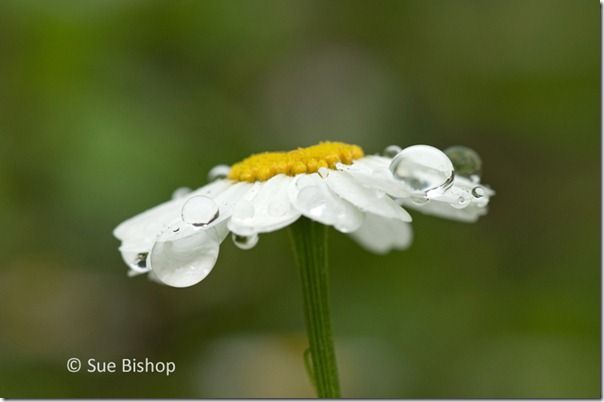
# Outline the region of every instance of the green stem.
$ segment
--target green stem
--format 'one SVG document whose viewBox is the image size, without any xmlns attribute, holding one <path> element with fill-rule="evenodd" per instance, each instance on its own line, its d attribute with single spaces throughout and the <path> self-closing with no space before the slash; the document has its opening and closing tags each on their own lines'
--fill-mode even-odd
<svg viewBox="0 0 604 402">
<path fill-rule="evenodd" d="M 332 337 L 328 300 L 327 238 L 327 227 L 321 224 L 303 217 L 291 226 L 291 237 L 297 262 L 301 275 L 306 327 L 309 339 L 313 379 L 319 398 L 340 398 L 340 392 L 334 346 Z"/>
</svg>

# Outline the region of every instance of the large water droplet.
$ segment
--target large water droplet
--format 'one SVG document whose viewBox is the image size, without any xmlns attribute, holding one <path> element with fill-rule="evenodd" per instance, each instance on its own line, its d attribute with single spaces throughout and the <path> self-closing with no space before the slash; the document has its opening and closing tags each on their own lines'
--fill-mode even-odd
<svg viewBox="0 0 604 402">
<path fill-rule="evenodd" d="M 151 250 L 149 261 L 153 273 L 159 280 L 168 285 L 176 287 L 186 287 L 198 283 L 210 273 L 218 257 L 219 245 L 214 229 L 199 229 L 189 226 L 181 228 L 178 232 L 174 232 L 174 227 L 170 227 L 161 234 Z"/>
<path fill-rule="evenodd" d="M 394 158 L 400 151 L 401 153 L 402 148 L 400 146 L 396 145 L 391 145 L 386 147 L 382 153 L 383 157 Z"/>
<path fill-rule="evenodd" d="M 210 198 L 201 195 L 189 198 L 182 207 L 181 214 L 182 220 L 187 223 L 197 226 L 206 226 L 218 218 L 219 214 L 219 208 L 215 201 Z"/>
<path fill-rule="evenodd" d="M 256 233 L 248 236 L 244 236 L 233 233 L 232 238 L 233 243 L 240 249 L 247 250 L 252 248 L 258 243 L 259 237 Z"/>
<path fill-rule="evenodd" d="M 482 167 L 482 162 L 480 157 L 477 152 L 476 152 L 470 148 L 463 146 L 453 146 L 448 148 L 444 151 L 451 161 L 454 167 L 456 174 L 469 178 L 473 176 L 480 176 Z"/>
<path fill-rule="evenodd" d="M 390 169 L 394 177 L 406 184 L 412 191 L 424 193 L 429 195 L 442 192 L 452 186 L 454 175 L 453 165 L 447 156 L 441 151 L 435 147 L 424 145 L 416 145 L 405 148 L 394 157 L 390 165 Z"/>
<path fill-rule="evenodd" d="M 180 187 L 174 191 L 172 195 L 172 199 L 178 199 L 183 197 L 187 195 L 192 191 L 190 188 L 186 187 Z"/>
<path fill-rule="evenodd" d="M 216 180 L 223 179 L 227 178 L 230 170 L 230 166 L 226 165 L 217 165 L 210 170 L 208 174 L 208 180 L 211 182 Z"/>
</svg>

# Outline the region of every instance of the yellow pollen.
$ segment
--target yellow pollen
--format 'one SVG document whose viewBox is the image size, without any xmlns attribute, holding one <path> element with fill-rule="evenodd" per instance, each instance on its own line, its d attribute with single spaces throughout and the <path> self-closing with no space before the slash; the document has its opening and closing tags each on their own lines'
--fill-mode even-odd
<svg viewBox="0 0 604 402">
<path fill-rule="evenodd" d="M 233 165 L 230 170 L 228 178 L 232 180 L 250 182 L 267 180 L 276 175 L 281 174 L 292 176 L 299 174 L 317 172 L 321 167 L 333 169 L 337 163 L 350 164 L 356 159 L 363 157 L 364 153 L 361 147 L 339 142 L 322 142 L 316 145 L 287 152 L 268 152 L 255 154 Z"/>
</svg>

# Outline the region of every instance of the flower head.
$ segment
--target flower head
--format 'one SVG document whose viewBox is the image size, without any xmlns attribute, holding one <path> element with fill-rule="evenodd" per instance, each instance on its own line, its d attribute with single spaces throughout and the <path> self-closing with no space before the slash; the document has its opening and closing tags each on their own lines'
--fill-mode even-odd
<svg viewBox="0 0 604 402">
<path fill-rule="evenodd" d="M 152 278 L 171 286 L 184 287 L 196 284 L 207 276 L 217 261 L 220 244 L 231 231 L 234 243 L 244 250 L 257 244 L 259 234 L 284 228 L 303 216 L 329 226 L 349 235 L 370 251 L 384 253 L 392 249 L 403 249 L 409 246 L 412 238 L 411 217 L 403 207 L 447 218 L 470 222 L 485 214 L 487 205 L 494 192 L 479 183 L 480 160 L 475 152 L 463 147 L 453 147 L 445 153 L 431 146 L 417 145 L 402 149 L 395 146 L 388 147 L 382 155 L 365 155 L 361 147 L 337 142 L 324 142 L 317 145 L 288 152 L 270 152 L 253 155 L 230 167 L 220 166 L 210 172 L 212 182 L 192 192 L 177 191 L 171 200 L 125 221 L 114 230 L 114 234 L 121 242 L 120 251 L 132 274 L 149 272 Z"/>
</svg>

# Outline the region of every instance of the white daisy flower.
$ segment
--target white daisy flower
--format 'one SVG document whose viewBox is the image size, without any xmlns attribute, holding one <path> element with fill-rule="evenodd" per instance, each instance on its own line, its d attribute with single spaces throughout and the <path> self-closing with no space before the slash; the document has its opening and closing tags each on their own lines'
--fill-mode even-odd
<svg viewBox="0 0 604 402">
<path fill-rule="evenodd" d="M 486 213 L 486 208 L 493 191 L 479 182 L 480 160 L 472 150 L 456 146 L 445 153 L 431 146 L 417 145 L 402 149 L 390 145 L 382 155 L 366 155 L 359 146 L 335 142 L 324 142 L 317 145 L 288 152 L 271 152 L 253 155 L 231 167 L 219 165 L 210 172 L 210 183 L 192 192 L 176 190 L 173 199 L 123 222 L 114 230 L 114 234 L 121 242 L 120 251 L 132 275 L 149 272 L 152 278 L 170 286 L 185 287 L 198 283 L 210 273 L 218 258 L 220 244 L 231 232 L 234 243 L 242 249 L 249 249 L 257 243 L 259 234 L 275 231 L 290 225 L 302 216 L 329 226 L 349 235 L 368 250 L 378 253 L 409 247 L 412 238 L 411 217 L 403 207 L 442 217 L 471 222 Z"/>
</svg>

